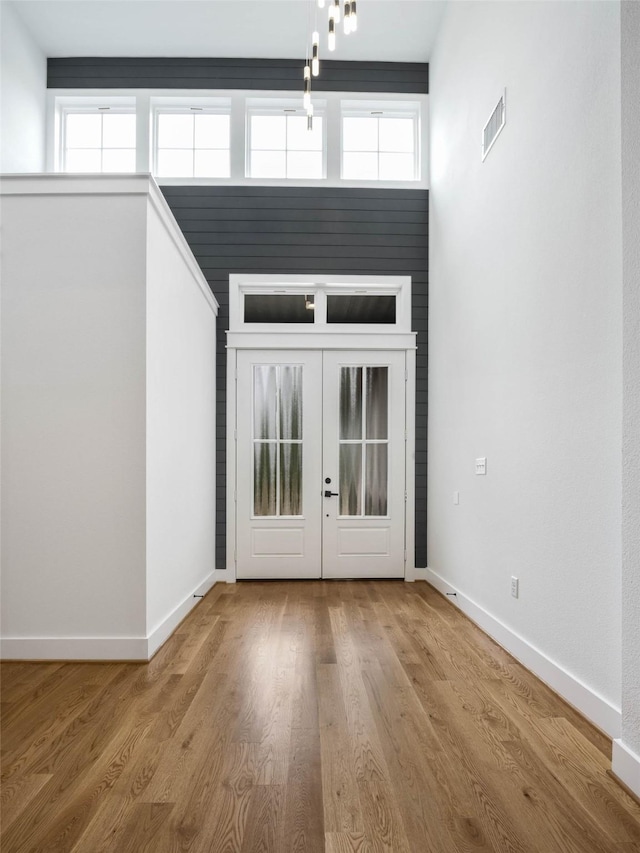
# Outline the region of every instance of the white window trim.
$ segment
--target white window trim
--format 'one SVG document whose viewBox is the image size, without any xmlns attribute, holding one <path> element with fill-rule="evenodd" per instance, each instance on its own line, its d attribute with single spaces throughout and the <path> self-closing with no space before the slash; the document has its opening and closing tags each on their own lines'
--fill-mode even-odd
<svg viewBox="0 0 640 853">
<path fill-rule="evenodd" d="M 406 395 L 405 421 L 406 425 L 405 486 L 407 509 L 405 535 L 405 548 L 412 562 L 415 545 L 415 516 L 413 510 L 415 499 L 415 427 L 416 333 L 398 330 L 410 327 L 411 278 L 406 276 L 377 276 L 251 275 L 231 274 L 229 283 L 230 303 L 230 330 L 227 334 L 227 426 L 226 430 L 227 442 L 227 543 L 226 562 L 228 582 L 236 582 L 236 556 L 235 552 L 237 448 L 236 444 L 237 370 L 237 352 L 242 349 L 311 350 L 401 350 L 406 352 L 405 380 L 409 391 Z M 268 324 L 263 332 L 242 330 L 237 324 L 242 318 L 241 287 L 262 289 L 262 292 L 290 287 L 310 290 L 313 285 L 346 293 L 351 289 L 387 287 L 398 294 L 396 326 L 357 326 L 358 332 L 353 333 L 351 325 L 325 326 L 314 334 L 309 334 L 310 324 L 304 326 L 304 332 L 292 331 L 292 324 L 276 326 Z M 406 563 L 405 581 L 415 581 L 416 571 L 412 563 Z M 383 333 L 371 329 L 385 329 Z"/>
<path fill-rule="evenodd" d="M 277 99 L 270 107 L 271 99 L 263 98 L 251 98 L 246 100 L 246 134 L 245 155 L 246 159 L 245 176 L 253 181 L 262 179 L 251 178 L 251 117 L 256 116 L 276 116 L 289 115 L 294 111 L 297 116 L 306 117 L 306 112 L 300 103 L 300 98 L 288 101 L 284 99 Z M 314 103 L 314 120 L 317 116 L 322 119 L 322 178 L 309 179 L 309 183 L 320 184 L 327 178 L 327 122 L 326 101 L 317 99 Z M 288 185 L 297 179 L 283 177 L 275 180 L 284 182 Z M 284 151 L 285 155 L 290 151 L 300 150 L 286 148 L 272 150 Z"/>
<path fill-rule="evenodd" d="M 248 100 L 265 99 L 280 101 L 296 100 L 302 108 L 301 92 L 241 90 L 101 89 L 47 89 L 47 171 L 60 172 L 60 108 L 64 101 L 84 99 L 104 103 L 107 98 L 117 99 L 135 98 L 137 120 L 136 135 L 137 145 L 136 168 L 137 173 L 151 173 L 152 119 L 152 104 L 162 99 L 194 103 L 194 99 L 231 99 L 231 178 L 157 178 L 159 185 L 177 186 L 261 186 L 338 187 L 388 189 L 427 189 L 428 95 L 404 95 L 392 93 L 370 93 L 360 96 L 352 92 L 312 92 L 312 103 L 325 102 L 326 164 L 326 179 L 261 179 L 245 177 L 247 142 L 246 104 Z M 341 102 L 394 103 L 407 100 L 420 105 L 420 140 L 421 160 L 420 179 L 411 181 L 379 181 L 345 180 L 341 178 Z"/>
</svg>

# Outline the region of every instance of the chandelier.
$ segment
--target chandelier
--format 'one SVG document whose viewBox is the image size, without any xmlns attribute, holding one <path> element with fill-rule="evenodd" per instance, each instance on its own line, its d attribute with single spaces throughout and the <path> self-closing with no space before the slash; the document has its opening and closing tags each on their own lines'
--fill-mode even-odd
<svg viewBox="0 0 640 853">
<path fill-rule="evenodd" d="M 308 29 L 308 36 L 306 57 L 303 75 L 304 86 L 303 105 L 307 113 L 307 130 L 313 130 L 313 105 L 311 101 L 311 83 L 312 77 L 318 77 L 320 73 L 318 16 L 318 11 L 328 6 L 328 37 L 327 46 L 330 53 L 336 50 L 336 29 L 342 20 L 344 35 L 348 36 L 352 33 L 356 32 L 358 25 L 356 0 L 309 0 Z M 314 28 L 311 33 L 311 22 L 313 16 Z M 309 53 L 309 44 L 312 49 Z"/>
</svg>

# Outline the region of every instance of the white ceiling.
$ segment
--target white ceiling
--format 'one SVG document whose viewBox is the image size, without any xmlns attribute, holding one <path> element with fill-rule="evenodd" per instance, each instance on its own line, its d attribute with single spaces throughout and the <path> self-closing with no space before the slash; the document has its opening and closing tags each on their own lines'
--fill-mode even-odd
<svg viewBox="0 0 640 853">
<path fill-rule="evenodd" d="M 316 15 L 314 0 L 13 0 L 13 4 L 35 39 L 47 56 L 173 56 L 275 58 L 301 58 L 305 54 L 309 19 Z M 338 30 L 337 49 L 330 57 L 341 60 L 425 62 L 429 59 L 446 0 L 358 0 L 358 33 L 346 37 Z M 317 12 L 322 54 L 326 55 L 326 8 Z"/>
</svg>

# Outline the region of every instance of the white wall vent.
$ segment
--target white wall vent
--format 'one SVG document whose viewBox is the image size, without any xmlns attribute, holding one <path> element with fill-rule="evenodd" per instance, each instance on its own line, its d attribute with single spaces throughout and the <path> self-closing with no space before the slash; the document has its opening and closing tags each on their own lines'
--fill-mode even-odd
<svg viewBox="0 0 640 853">
<path fill-rule="evenodd" d="M 498 102 L 490 117 L 484 126 L 483 130 L 482 145 L 482 160 L 484 161 L 506 123 L 506 89 Z"/>
</svg>

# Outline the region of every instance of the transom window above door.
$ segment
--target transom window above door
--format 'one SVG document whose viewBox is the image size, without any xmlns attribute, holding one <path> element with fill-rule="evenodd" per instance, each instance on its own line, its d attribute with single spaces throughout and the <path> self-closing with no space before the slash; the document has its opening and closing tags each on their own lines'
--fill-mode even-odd
<svg viewBox="0 0 640 853">
<path fill-rule="evenodd" d="M 230 330 L 260 331 L 281 329 L 285 331 L 329 332 L 333 329 L 343 331 L 356 330 L 365 327 L 371 331 L 388 332 L 409 331 L 411 323 L 410 308 L 410 279 L 390 276 L 360 276 L 328 277 L 321 281 L 301 281 L 292 276 L 266 276 L 232 276 L 237 282 L 232 281 L 230 289 Z"/>
</svg>

